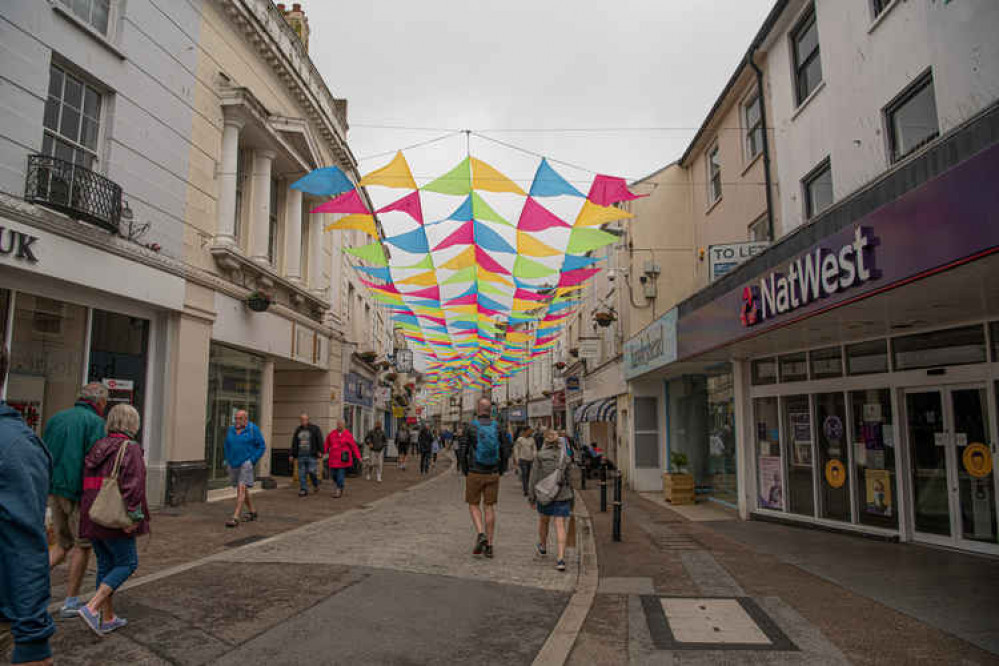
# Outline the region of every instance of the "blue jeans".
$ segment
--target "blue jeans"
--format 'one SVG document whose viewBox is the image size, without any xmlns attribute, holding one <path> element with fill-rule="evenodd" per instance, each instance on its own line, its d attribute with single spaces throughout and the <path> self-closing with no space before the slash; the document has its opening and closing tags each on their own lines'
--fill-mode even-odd
<svg viewBox="0 0 999 666">
<path fill-rule="evenodd" d="M 333 479 L 337 487 L 342 490 L 344 486 L 347 468 L 331 468 L 331 472 L 333 476 Z"/>
<path fill-rule="evenodd" d="M 92 539 L 92 547 L 97 559 L 97 588 L 103 583 L 116 590 L 134 573 L 138 565 L 138 557 L 135 537 L 126 537 L 106 540 Z"/>
<path fill-rule="evenodd" d="M 307 479 L 311 479 L 314 487 L 318 487 L 319 483 L 317 472 L 318 468 L 316 459 L 310 456 L 304 457 L 300 456 L 298 459 L 298 470 L 300 486 L 300 491 L 307 492 Z"/>
</svg>

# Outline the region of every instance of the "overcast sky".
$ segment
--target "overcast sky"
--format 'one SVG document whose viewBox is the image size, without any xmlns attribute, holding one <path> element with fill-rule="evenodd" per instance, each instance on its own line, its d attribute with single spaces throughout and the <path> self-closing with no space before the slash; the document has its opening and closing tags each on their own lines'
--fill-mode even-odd
<svg viewBox="0 0 999 666">
<path fill-rule="evenodd" d="M 312 57 L 334 95 L 349 99 L 350 143 L 364 173 L 384 164 L 388 157 L 364 158 L 440 136 L 443 130 L 401 130 L 364 127 L 368 125 L 472 129 L 538 153 L 604 173 L 636 179 L 679 157 L 747 48 L 775 0 L 373 0 L 362 2 L 304 1 L 310 24 Z M 460 136 L 406 153 L 419 182 L 442 172 L 464 155 L 464 138 Z M 530 179 L 530 168 L 507 165 L 498 148 L 473 137 L 472 150 L 515 179 Z M 669 131 L 623 131 L 567 132 L 553 129 L 669 127 Z M 545 131 L 492 131 L 513 128 Z"/>
</svg>

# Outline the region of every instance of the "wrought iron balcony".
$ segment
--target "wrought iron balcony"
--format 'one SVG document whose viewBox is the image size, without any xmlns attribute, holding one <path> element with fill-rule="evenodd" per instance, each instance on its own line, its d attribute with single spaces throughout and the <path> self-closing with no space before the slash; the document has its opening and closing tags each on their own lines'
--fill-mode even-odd
<svg viewBox="0 0 999 666">
<path fill-rule="evenodd" d="M 37 154 L 29 155 L 26 181 L 25 198 L 29 202 L 41 204 L 63 212 L 72 217 L 94 224 L 114 233 L 118 233 L 122 209 L 122 190 L 119 185 L 91 170 L 76 164 L 50 156 Z"/>
</svg>

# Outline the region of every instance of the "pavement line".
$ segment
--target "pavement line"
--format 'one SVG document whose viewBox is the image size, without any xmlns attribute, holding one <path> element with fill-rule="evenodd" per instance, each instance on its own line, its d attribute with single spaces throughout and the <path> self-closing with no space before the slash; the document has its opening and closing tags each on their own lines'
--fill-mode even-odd
<svg viewBox="0 0 999 666">
<path fill-rule="evenodd" d="M 599 578 L 596 545 L 591 517 L 582 495 L 578 493 L 575 514 L 577 521 L 577 538 L 579 563 L 576 590 L 568 603 L 559 620 L 533 662 L 533 666 L 561 666 L 565 664 L 592 606 L 598 586 Z"/>
<path fill-rule="evenodd" d="M 368 512 L 400 493 L 408 491 L 437 482 L 448 477 L 450 470 L 446 470 L 428 479 L 419 482 L 378 499 L 362 506 L 350 509 L 321 520 L 303 524 L 299 527 L 276 534 L 261 540 L 232 549 L 227 549 L 138 578 L 126 581 L 118 590 L 121 591 L 148 584 L 192 569 L 207 563 L 226 560 L 234 553 L 262 546 L 311 528 L 318 524 L 334 523 L 358 512 Z M 48 608 L 50 614 L 58 613 L 63 602 L 51 602 Z M 82 601 L 87 602 L 96 592 L 79 595 Z"/>
</svg>

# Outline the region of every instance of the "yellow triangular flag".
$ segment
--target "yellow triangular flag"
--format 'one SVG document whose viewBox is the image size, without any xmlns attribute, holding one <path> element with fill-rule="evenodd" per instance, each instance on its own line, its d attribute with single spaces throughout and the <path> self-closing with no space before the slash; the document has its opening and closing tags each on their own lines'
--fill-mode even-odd
<svg viewBox="0 0 999 666">
<path fill-rule="evenodd" d="M 574 223 L 575 227 L 590 226 L 595 226 L 622 219 L 633 218 L 632 214 L 613 206 L 601 206 L 586 200 L 583 205 Z"/>
<path fill-rule="evenodd" d="M 562 255 L 562 253 L 535 238 L 528 233 L 521 231 L 517 231 L 517 248 L 518 254 L 534 257 L 545 257 Z"/>
<path fill-rule="evenodd" d="M 583 288 L 583 285 L 575 285 L 573 286 L 559 287 L 556 292 L 555 297 L 556 298 L 560 297 Z"/>
<path fill-rule="evenodd" d="M 395 284 L 400 285 L 406 285 L 408 284 L 422 286 L 432 286 L 438 284 L 435 271 L 426 271 L 428 272 L 418 274 L 402 280 L 396 281 Z"/>
<path fill-rule="evenodd" d="M 492 282 L 502 284 L 509 286 L 514 286 L 512 282 L 508 280 L 504 277 L 479 266 L 477 270 L 478 279 L 482 281 Z"/>
<path fill-rule="evenodd" d="M 469 246 L 468 248 L 455 256 L 440 266 L 439 268 L 454 270 L 459 270 L 470 267 L 475 265 L 476 261 L 475 247 Z"/>
<path fill-rule="evenodd" d="M 379 185 L 394 188 L 418 189 L 409 167 L 401 151 L 399 151 L 389 164 L 364 176 L 358 186 Z"/>
<path fill-rule="evenodd" d="M 341 230 L 353 229 L 362 231 L 377 240 L 379 237 L 375 225 L 373 216 L 364 214 L 350 214 L 326 226 L 325 229 L 327 231 L 336 229 Z"/>
<path fill-rule="evenodd" d="M 494 168 L 486 163 L 473 157 L 471 161 L 473 173 L 473 189 L 494 192 L 509 192 L 526 196 L 526 193 L 514 182 Z"/>
</svg>

